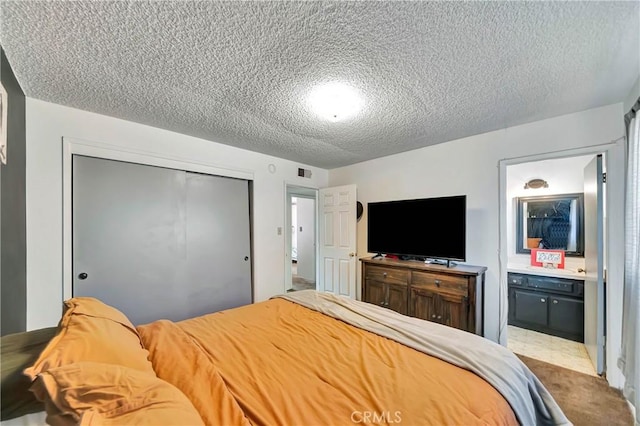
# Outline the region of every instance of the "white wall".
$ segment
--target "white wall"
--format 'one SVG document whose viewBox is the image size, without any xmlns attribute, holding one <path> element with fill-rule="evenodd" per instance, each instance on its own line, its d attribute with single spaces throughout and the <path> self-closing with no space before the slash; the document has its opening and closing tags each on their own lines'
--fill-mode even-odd
<svg viewBox="0 0 640 426">
<path fill-rule="evenodd" d="M 253 173 L 253 237 L 254 295 L 257 302 L 283 292 L 284 270 L 285 233 L 277 235 L 277 228 L 284 226 L 285 182 L 302 186 L 323 187 L 327 185 L 328 174 L 325 170 L 160 129 L 33 99 L 27 98 L 26 107 L 27 158 L 26 165 L 27 241 L 27 330 L 56 325 L 60 318 L 62 303 L 63 256 L 62 137 L 69 137 L 108 144 L 125 149 L 135 149 L 186 162 L 205 163 L 223 168 Z M 297 177 L 297 167 L 312 169 L 312 179 Z M 276 165 L 276 173 L 269 173 L 268 164 Z"/>
<path fill-rule="evenodd" d="M 297 198 L 297 230 L 296 228 L 298 249 L 297 275 L 305 279 L 315 282 L 316 275 L 315 266 L 316 262 L 315 239 L 315 200 L 307 198 Z"/>
<path fill-rule="evenodd" d="M 559 194 L 580 193 L 584 192 L 584 167 L 593 159 L 594 155 L 572 157 L 531 162 L 507 166 L 507 184 L 506 188 L 507 196 L 507 221 L 509 228 L 507 239 L 509 257 L 522 257 L 528 259 L 530 255 L 516 254 L 516 197 L 538 196 Z M 524 189 L 524 183 L 535 178 L 545 179 L 549 183 L 549 188 L 531 189 Z"/>
<path fill-rule="evenodd" d="M 298 230 L 297 221 L 297 198 L 292 196 L 291 201 L 291 238 L 292 242 L 291 243 L 292 249 L 295 249 L 297 251 L 298 242 L 297 241 L 297 228 Z"/>
<path fill-rule="evenodd" d="M 640 76 L 639 76 L 626 99 L 624 100 L 623 110 L 625 114 L 630 110 L 633 105 L 637 102 L 640 97 Z"/>
<path fill-rule="evenodd" d="M 467 264 L 488 266 L 485 290 L 485 336 L 497 342 L 499 330 L 499 179 L 498 160 L 602 144 L 616 140 L 624 134 L 622 103 L 607 106 L 478 135 L 332 170 L 328 173 L 330 186 L 353 183 L 357 185 L 358 200 L 365 204 L 365 211 L 362 220 L 358 222 L 358 256 L 366 256 L 366 228 L 367 224 L 366 203 L 376 201 L 466 194 L 468 211 L 467 228 Z"/>
</svg>

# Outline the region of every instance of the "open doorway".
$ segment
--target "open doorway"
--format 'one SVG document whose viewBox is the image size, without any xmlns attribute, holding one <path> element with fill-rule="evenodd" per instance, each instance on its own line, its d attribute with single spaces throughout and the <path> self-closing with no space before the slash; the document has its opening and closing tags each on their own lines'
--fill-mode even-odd
<svg viewBox="0 0 640 426">
<path fill-rule="evenodd" d="M 505 159 L 499 161 L 499 268 L 500 272 L 499 293 L 499 325 L 498 342 L 508 347 L 509 329 L 508 320 L 510 303 L 508 273 L 513 264 L 512 259 L 515 255 L 513 236 L 515 232 L 514 207 L 515 200 L 508 199 L 507 168 L 514 165 L 533 162 L 582 156 L 591 156 L 591 167 L 595 157 L 602 153 L 602 166 L 607 175 L 603 199 L 601 228 L 596 227 L 595 237 L 603 242 L 604 248 L 595 253 L 602 257 L 596 260 L 602 263 L 602 268 L 594 268 L 588 265 L 585 257 L 585 287 L 588 281 L 601 281 L 604 285 L 592 287 L 597 292 L 599 310 L 597 325 L 600 330 L 599 338 L 596 342 L 598 355 L 595 367 L 598 373 L 605 377 L 611 386 L 619 388 L 623 386 L 624 378 L 617 364 L 620 353 L 621 342 L 624 270 L 624 207 L 625 147 L 624 136 L 612 141 L 593 146 Z M 560 301 L 553 305 L 553 299 L 546 299 L 554 306 L 560 306 Z M 587 188 L 585 184 L 585 207 L 587 203 Z M 589 253 L 589 248 L 585 246 L 585 253 Z M 523 189 L 525 182 L 519 182 Z M 553 183 L 547 180 L 550 188 Z M 585 338 L 588 333 L 585 326 Z M 561 310 L 555 313 L 566 312 Z M 587 291 L 583 294 L 587 297 Z"/>
<path fill-rule="evenodd" d="M 317 268 L 316 264 L 317 254 L 317 237 L 316 210 L 317 190 L 309 188 L 288 185 L 286 190 L 287 212 L 287 222 L 285 228 L 286 249 L 285 264 L 285 292 L 317 288 Z"/>
<path fill-rule="evenodd" d="M 603 268 L 605 246 L 602 233 L 606 209 L 604 205 L 604 185 L 595 185 L 596 175 L 602 180 L 602 154 L 588 154 L 579 156 L 547 159 L 514 164 L 506 167 L 507 231 L 508 338 L 507 347 L 517 354 L 591 375 L 603 374 L 604 368 L 604 281 L 597 278 L 598 260 Z M 559 268 L 541 267 L 533 264 L 536 250 L 561 250 L 565 258 Z M 600 169 L 592 170 L 594 164 L 600 165 Z M 601 204 L 599 210 L 594 196 Z"/>
</svg>

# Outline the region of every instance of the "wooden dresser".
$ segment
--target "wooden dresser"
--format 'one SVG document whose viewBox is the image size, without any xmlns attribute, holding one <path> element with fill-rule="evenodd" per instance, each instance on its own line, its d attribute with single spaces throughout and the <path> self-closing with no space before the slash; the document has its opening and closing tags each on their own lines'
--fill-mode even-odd
<svg viewBox="0 0 640 426">
<path fill-rule="evenodd" d="M 400 260 L 363 258 L 362 263 L 362 301 L 389 308 L 402 314 L 436 322 L 480 335 L 484 334 L 483 321 L 483 306 L 484 284 L 486 267 L 463 265 L 448 268 L 442 265 L 432 265 L 417 261 L 406 261 Z"/>
</svg>

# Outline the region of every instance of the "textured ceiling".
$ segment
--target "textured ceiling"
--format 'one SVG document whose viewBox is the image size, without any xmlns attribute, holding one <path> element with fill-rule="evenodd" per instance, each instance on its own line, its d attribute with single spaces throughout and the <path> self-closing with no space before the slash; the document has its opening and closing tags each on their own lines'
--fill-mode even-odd
<svg viewBox="0 0 640 426">
<path fill-rule="evenodd" d="M 0 1 L 0 41 L 27 96 L 163 128 L 328 169 L 361 161 L 536 120 L 622 101 L 640 73 L 640 14 L 638 2 L 204 2 L 175 1 L 155 2 L 16 2 Z M 340 122 L 323 121 L 308 109 L 307 95 L 317 84 L 332 81 L 347 82 L 364 96 L 364 108 L 356 117 Z"/>
</svg>

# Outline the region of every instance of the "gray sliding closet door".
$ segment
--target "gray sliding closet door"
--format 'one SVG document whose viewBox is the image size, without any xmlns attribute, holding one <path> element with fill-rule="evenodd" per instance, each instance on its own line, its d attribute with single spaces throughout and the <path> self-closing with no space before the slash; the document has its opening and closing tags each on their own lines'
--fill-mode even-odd
<svg viewBox="0 0 640 426">
<path fill-rule="evenodd" d="M 187 173 L 186 209 L 187 213 L 186 230 L 186 282 L 190 289 L 187 300 L 190 316 L 194 316 L 252 303 L 250 228 L 248 181 L 193 173 Z"/>
<path fill-rule="evenodd" d="M 176 170 L 74 155 L 73 162 L 73 295 L 95 297 L 123 311 L 135 325 L 162 318 L 178 320 L 252 302 L 250 248 L 249 196 L 248 181 L 192 173 Z"/>
</svg>

